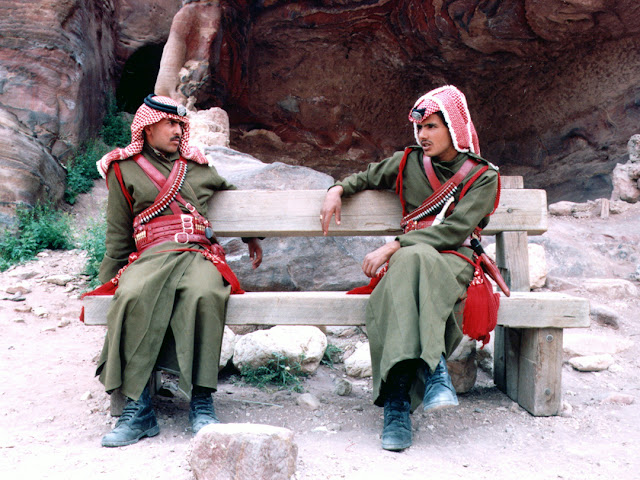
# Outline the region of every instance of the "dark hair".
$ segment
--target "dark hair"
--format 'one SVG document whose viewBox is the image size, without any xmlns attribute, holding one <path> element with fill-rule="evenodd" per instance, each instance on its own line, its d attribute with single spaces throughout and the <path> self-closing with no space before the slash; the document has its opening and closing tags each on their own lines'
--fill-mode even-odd
<svg viewBox="0 0 640 480">
<path fill-rule="evenodd" d="M 442 111 L 441 110 L 437 110 L 439 111 L 435 112 L 440 119 L 441 119 L 445 126 L 446 127 L 448 128 L 448 124 Z"/>
</svg>

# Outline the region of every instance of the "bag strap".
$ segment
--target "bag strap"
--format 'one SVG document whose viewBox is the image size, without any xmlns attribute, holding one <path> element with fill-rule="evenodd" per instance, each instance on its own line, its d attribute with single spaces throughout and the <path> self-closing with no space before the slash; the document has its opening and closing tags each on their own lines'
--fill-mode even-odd
<svg viewBox="0 0 640 480">
<path fill-rule="evenodd" d="M 406 208 L 406 202 L 403 196 L 403 172 L 406 165 L 407 159 L 409 155 L 413 149 L 412 147 L 406 147 L 398 169 L 398 175 L 396 179 L 396 188 L 395 193 L 399 196 L 402 207 L 403 213 L 403 217 L 407 215 Z"/>
<path fill-rule="evenodd" d="M 441 183 L 437 177 L 430 157 L 426 155 L 423 155 L 423 164 L 427 178 L 430 184 L 434 191 L 441 187 Z"/>
<path fill-rule="evenodd" d="M 113 162 L 112 165 L 114 169 L 114 173 L 120 185 L 122 193 L 127 201 L 132 212 L 133 212 L 133 199 L 128 191 L 125 186 L 124 183 L 120 167 L 118 162 Z M 107 183 L 107 189 L 108 187 L 108 181 Z"/>
<path fill-rule="evenodd" d="M 475 180 L 481 176 L 485 172 L 490 168 L 485 165 L 466 183 L 460 195 L 460 199 L 462 199 Z M 501 191 L 501 182 L 500 175 L 498 172 L 498 184 L 496 196 L 494 203 L 494 207 L 492 211 L 487 215 L 487 217 L 493 214 L 496 210 L 499 204 L 500 197 Z"/>
</svg>

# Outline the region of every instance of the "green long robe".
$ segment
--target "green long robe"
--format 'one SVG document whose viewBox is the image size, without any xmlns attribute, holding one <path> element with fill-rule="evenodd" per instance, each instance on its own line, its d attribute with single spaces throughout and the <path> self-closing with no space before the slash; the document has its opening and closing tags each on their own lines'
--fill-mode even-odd
<svg viewBox="0 0 640 480">
<path fill-rule="evenodd" d="M 138 400 L 155 366 L 179 374 L 179 387 L 189 398 L 192 384 L 216 389 L 227 301 L 231 290 L 213 264 L 197 252 L 162 251 L 180 248 L 203 248 L 196 244 L 182 244 L 170 241 L 149 248 L 123 272 L 108 313 L 108 330 L 96 373 L 108 392 L 118 388 L 128 397 Z M 132 235 L 134 217 L 153 203 L 158 191 L 149 178 L 133 160 L 119 161 L 125 187 L 133 199 L 133 212 L 127 202 L 112 167 L 107 176 L 109 188 L 107 212 L 106 252 L 100 268 L 100 280 L 105 282 L 114 277 L 120 268 L 127 264 L 129 254 L 136 250 Z M 207 201 L 216 191 L 236 188 L 218 175 L 215 168 L 189 161 L 186 179 L 180 193 L 202 216 L 207 216 Z M 145 145 L 142 154 L 167 178 L 179 154 L 164 158 Z M 170 215 L 172 211 L 168 208 L 161 214 Z M 189 212 L 181 205 L 184 214 Z"/>
<path fill-rule="evenodd" d="M 456 250 L 471 259 L 472 250 L 461 246 L 477 225 L 484 227 L 488 222 L 487 216 L 493 209 L 498 187 L 498 174 L 493 166 L 479 177 L 460 200 L 460 192 L 472 176 L 488 162 L 474 155 L 460 153 L 450 162 L 433 161 L 434 170 L 442 183 L 452 177 L 470 156 L 481 162 L 465 178 L 454 196 L 457 203 L 453 211 L 441 224 L 397 236 L 401 247 L 390 259 L 388 271 L 372 293 L 367 306 L 366 319 L 372 362 L 374 404 L 384 405 L 383 384 L 391 368 L 402 360 L 422 359 L 431 371 L 435 369 L 442 354 L 448 357 L 462 339 L 461 322 L 458 301 L 464 294 L 473 276 L 473 267 L 463 259 L 451 254 L 440 254 L 441 250 Z M 404 152 L 396 152 L 393 156 L 378 163 L 370 164 L 365 171 L 350 176 L 335 184 L 344 187 L 344 195 L 350 195 L 366 189 L 395 189 L 399 166 Z M 422 148 L 414 147 L 408 157 L 403 176 L 403 191 L 407 212 L 414 211 L 433 191 L 424 172 Z M 424 370 L 418 372 L 411 390 L 412 410 L 421 403 L 424 392 Z"/>
</svg>

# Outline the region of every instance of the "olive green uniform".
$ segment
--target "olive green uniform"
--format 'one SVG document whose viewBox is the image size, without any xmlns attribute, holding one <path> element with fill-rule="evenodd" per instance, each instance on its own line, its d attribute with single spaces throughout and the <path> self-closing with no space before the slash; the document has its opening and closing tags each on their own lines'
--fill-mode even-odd
<svg viewBox="0 0 640 480">
<path fill-rule="evenodd" d="M 366 322 L 369 337 L 373 373 L 374 401 L 378 406 L 384 403 L 381 387 L 392 367 L 400 361 L 422 358 L 432 372 L 443 354 L 449 356 L 462 339 L 461 316 L 456 310 L 457 302 L 464 294 L 473 274 L 473 267 L 463 259 L 451 254 L 440 254 L 441 250 L 456 250 L 470 258 L 472 250 L 461 246 L 477 225 L 484 227 L 488 222 L 487 216 L 493 209 L 498 187 L 498 175 L 495 168 L 490 168 L 475 181 L 459 202 L 460 193 L 467 182 L 488 162 L 475 155 L 459 153 L 452 162 L 432 162 L 439 180 L 443 183 L 454 175 L 470 156 L 481 162 L 465 178 L 455 193 L 456 206 L 452 213 L 438 225 L 400 235 L 396 238 L 402 246 L 390 259 L 388 271 L 372 293 L 367 308 Z M 343 186 L 345 196 L 367 189 L 394 189 L 403 152 L 396 152 L 393 156 L 378 163 L 370 164 L 365 171 L 352 175 L 337 184 Z M 403 191 L 407 212 L 411 212 L 433 193 L 424 170 L 422 149 L 416 146 L 408 156 L 403 176 Z M 420 373 L 411 390 L 412 408 L 416 408 L 421 402 L 424 391 L 423 377 Z"/>
<path fill-rule="evenodd" d="M 189 396 L 193 385 L 216 389 L 227 300 L 231 290 L 214 265 L 201 254 L 193 252 L 169 251 L 174 249 L 187 248 L 203 249 L 200 245 L 178 243 L 172 241 L 149 247 L 122 274 L 112 303 L 108 312 L 108 329 L 97 372 L 108 393 L 118 388 L 128 397 L 137 401 L 155 366 L 179 374 L 179 388 Z M 137 250 L 132 235 L 134 217 L 155 202 L 158 190 L 139 166 L 131 159 L 119 162 L 125 187 L 133 199 L 133 212 L 123 193 L 113 168 L 109 169 L 107 179 L 109 187 L 107 214 L 106 252 L 100 268 L 100 281 L 107 282 L 127 263 L 129 254 Z M 218 175 L 215 168 L 189 161 L 185 182 L 179 193 L 203 215 L 207 217 L 207 201 L 216 191 L 236 188 Z M 164 158 L 145 145 L 142 154 L 167 178 L 179 153 Z M 168 208 L 161 214 L 170 215 L 172 211 Z M 189 212 L 180 205 L 184 213 Z"/>
</svg>

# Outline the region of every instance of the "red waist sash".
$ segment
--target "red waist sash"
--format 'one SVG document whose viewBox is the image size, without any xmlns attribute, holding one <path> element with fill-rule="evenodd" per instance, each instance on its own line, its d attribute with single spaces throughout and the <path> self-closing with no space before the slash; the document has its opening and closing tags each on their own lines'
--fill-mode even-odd
<svg viewBox="0 0 640 480">
<path fill-rule="evenodd" d="M 212 244 L 206 236 L 205 231 L 207 224 L 199 218 L 186 214 L 179 215 L 170 215 L 157 217 L 151 220 L 147 223 L 141 224 L 135 227 L 133 236 L 139 253 L 150 247 L 163 242 L 172 241 L 179 243 L 196 243 L 208 246 Z"/>
</svg>

